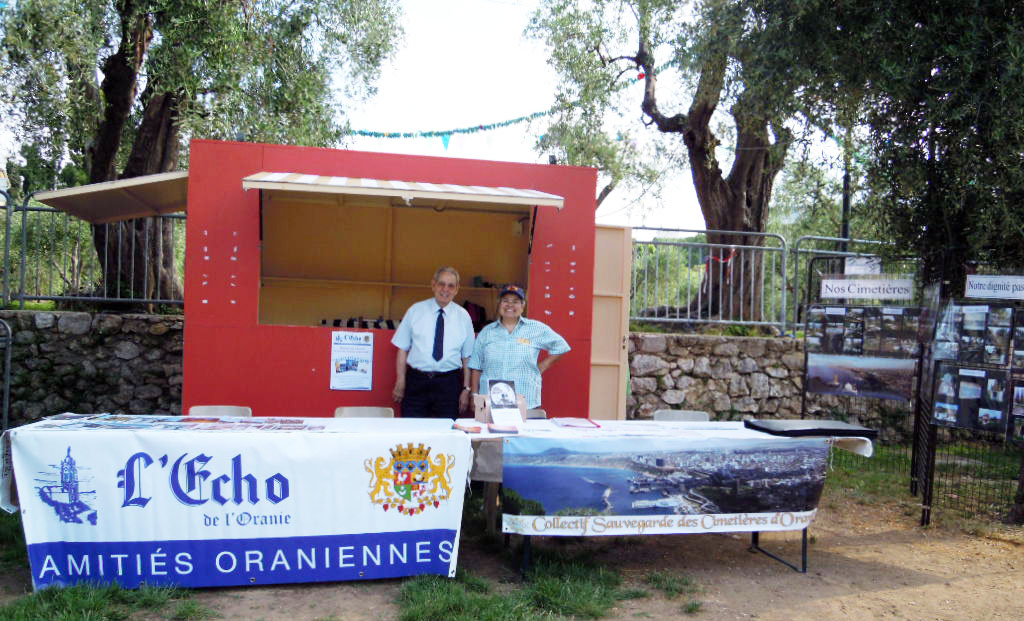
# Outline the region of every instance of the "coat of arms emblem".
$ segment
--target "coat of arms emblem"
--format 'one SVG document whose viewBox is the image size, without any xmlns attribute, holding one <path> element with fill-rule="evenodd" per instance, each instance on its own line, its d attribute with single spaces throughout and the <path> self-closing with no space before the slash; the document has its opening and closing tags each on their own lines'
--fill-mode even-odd
<svg viewBox="0 0 1024 621">
<path fill-rule="evenodd" d="M 441 502 L 447 501 L 451 494 L 451 484 L 450 471 L 454 465 L 454 456 L 450 454 L 436 454 L 431 461 L 431 448 L 420 443 L 416 447 L 410 442 L 404 447 L 400 444 L 390 450 L 391 458 L 379 457 L 364 460 L 364 468 L 371 475 L 369 495 L 373 504 L 381 505 L 385 512 L 392 508 L 403 514 L 414 515 L 432 507 L 437 508 Z"/>
</svg>

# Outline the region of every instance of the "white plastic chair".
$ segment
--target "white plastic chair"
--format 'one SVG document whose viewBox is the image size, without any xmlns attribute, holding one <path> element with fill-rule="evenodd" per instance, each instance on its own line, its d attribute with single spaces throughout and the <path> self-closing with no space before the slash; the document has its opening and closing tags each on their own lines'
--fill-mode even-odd
<svg viewBox="0 0 1024 621">
<path fill-rule="evenodd" d="M 188 416 L 215 416 L 252 417 L 252 409 L 247 406 L 225 405 L 194 405 L 189 408 Z"/>
<path fill-rule="evenodd" d="M 334 412 L 334 417 L 337 418 L 369 417 L 374 418 L 394 418 L 394 410 L 390 407 L 366 406 L 338 406 Z"/>
<path fill-rule="evenodd" d="M 653 420 L 658 421 L 676 421 L 699 422 L 706 422 L 710 420 L 710 415 L 706 412 L 702 411 L 688 410 L 663 409 L 654 411 L 653 416 Z"/>
</svg>

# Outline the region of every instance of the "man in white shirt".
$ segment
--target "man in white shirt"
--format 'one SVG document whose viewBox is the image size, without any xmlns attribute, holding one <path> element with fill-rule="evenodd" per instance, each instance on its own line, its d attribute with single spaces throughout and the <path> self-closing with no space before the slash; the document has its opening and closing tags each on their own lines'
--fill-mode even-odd
<svg viewBox="0 0 1024 621">
<path fill-rule="evenodd" d="M 473 351 L 474 333 L 470 316 L 464 308 L 452 302 L 458 290 L 459 274 L 454 268 L 445 266 L 437 269 L 431 282 L 433 297 L 415 304 L 407 310 L 391 342 L 398 348 L 396 363 L 396 381 L 393 391 L 394 402 L 401 404 L 402 417 L 422 417 L 455 418 L 468 408 L 470 394 L 468 360 Z"/>
</svg>

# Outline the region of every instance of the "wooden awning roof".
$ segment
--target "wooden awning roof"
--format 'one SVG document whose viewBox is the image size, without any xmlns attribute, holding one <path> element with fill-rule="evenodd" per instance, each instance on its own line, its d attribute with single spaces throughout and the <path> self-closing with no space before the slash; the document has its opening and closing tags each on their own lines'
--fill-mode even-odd
<svg viewBox="0 0 1024 621">
<path fill-rule="evenodd" d="M 445 202 L 484 203 L 494 205 L 551 206 L 561 209 L 565 203 L 562 197 L 535 190 L 504 187 L 470 186 L 431 183 L 315 175 L 283 172 L 260 172 L 243 178 L 243 189 L 256 189 L 287 192 L 385 197 L 396 197 L 409 204 L 418 199 L 424 199 L 432 203 Z"/>
<path fill-rule="evenodd" d="M 176 171 L 37 193 L 33 198 L 37 201 L 70 214 L 94 224 L 99 224 L 184 211 L 187 203 L 188 171 Z"/>
</svg>

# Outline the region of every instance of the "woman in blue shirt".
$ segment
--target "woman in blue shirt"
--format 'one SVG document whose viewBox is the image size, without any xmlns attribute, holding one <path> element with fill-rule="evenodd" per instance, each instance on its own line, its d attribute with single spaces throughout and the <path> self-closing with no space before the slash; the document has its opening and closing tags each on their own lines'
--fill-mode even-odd
<svg viewBox="0 0 1024 621">
<path fill-rule="evenodd" d="M 517 393 L 524 396 L 527 408 L 533 409 L 541 407 L 541 374 L 571 349 L 568 343 L 545 323 L 523 317 L 526 302 L 524 289 L 512 284 L 503 286 L 499 294 L 498 319 L 484 327 L 479 333 L 468 366 L 471 371 L 470 387 L 475 394 L 487 389 L 490 380 L 513 380 Z M 538 364 L 540 350 L 548 351 L 548 356 Z"/>
</svg>

